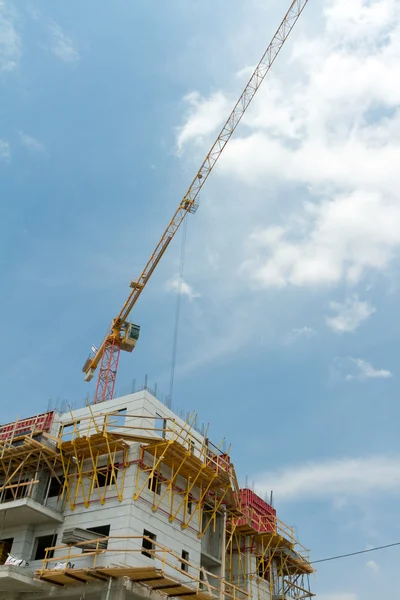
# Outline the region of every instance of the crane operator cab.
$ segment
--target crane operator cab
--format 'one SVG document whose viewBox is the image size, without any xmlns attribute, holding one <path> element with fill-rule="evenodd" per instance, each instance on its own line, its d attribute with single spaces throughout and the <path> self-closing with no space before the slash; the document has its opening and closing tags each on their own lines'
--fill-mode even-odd
<svg viewBox="0 0 400 600">
<path fill-rule="evenodd" d="M 119 345 L 120 349 L 128 352 L 132 352 L 135 347 L 140 334 L 140 326 L 132 323 L 126 322 L 122 330 L 123 335 Z M 96 368 L 91 366 L 92 362 L 97 350 L 93 345 L 92 347 L 92 351 L 85 363 L 82 370 L 85 374 L 84 379 L 88 382 L 93 378 Z"/>
<path fill-rule="evenodd" d="M 126 327 L 124 333 L 123 339 L 121 341 L 121 350 L 131 352 L 135 347 L 140 334 L 140 326 L 132 323 L 126 322 Z"/>
</svg>

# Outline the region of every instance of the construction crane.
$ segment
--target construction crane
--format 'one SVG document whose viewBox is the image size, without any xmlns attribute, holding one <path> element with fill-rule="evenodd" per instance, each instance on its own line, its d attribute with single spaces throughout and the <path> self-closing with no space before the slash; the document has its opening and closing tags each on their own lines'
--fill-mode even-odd
<svg viewBox="0 0 400 600">
<path fill-rule="evenodd" d="M 98 366 L 100 366 L 94 401 L 96 403 L 108 400 L 113 398 L 120 354 L 121 350 L 131 352 L 135 348 L 140 332 L 140 327 L 128 321 L 128 317 L 160 260 L 188 213 L 196 213 L 198 206 L 198 197 L 201 190 L 224 149 L 293 28 L 309 0 L 293 0 L 280 25 L 219 134 L 201 165 L 151 256 L 137 280 L 130 283 L 131 290 L 127 299 L 117 316 L 113 319 L 109 331 L 98 349 L 92 345 L 92 350 L 82 369 L 85 375 L 85 381 L 91 381 Z"/>
</svg>

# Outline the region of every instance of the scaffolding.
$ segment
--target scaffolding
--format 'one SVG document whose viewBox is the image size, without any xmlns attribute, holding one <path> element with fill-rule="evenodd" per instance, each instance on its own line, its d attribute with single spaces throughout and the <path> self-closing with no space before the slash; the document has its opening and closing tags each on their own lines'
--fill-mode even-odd
<svg viewBox="0 0 400 600">
<path fill-rule="evenodd" d="M 61 424 L 58 439 L 58 445 L 64 477 L 63 495 L 73 511 L 80 502 L 87 508 L 94 499 L 103 504 L 107 501 L 107 492 L 111 486 L 115 486 L 115 494 L 119 501 L 123 500 L 124 485 L 128 461 L 129 443 L 120 435 L 110 430 L 110 420 L 114 413 L 102 415 L 91 415 L 85 419 L 75 419 L 71 416 L 71 422 Z"/>
<path fill-rule="evenodd" d="M 60 482 L 59 469 L 61 465 L 59 453 L 55 442 L 48 433 L 54 417 L 54 412 L 50 412 L 27 419 L 19 420 L 0 427 L 0 503 L 27 498 L 43 501 L 46 494 L 46 487 L 51 476 Z"/>
<path fill-rule="evenodd" d="M 273 600 L 281 600 L 310 598 L 315 594 L 311 594 L 309 577 L 314 571 L 309 558 L 309 551 L 296 540 L 294 530 L 276 517 L 276 513 L 270 506 L 268 510 L 262 510 L 263 506 L 268 507 L 267 503 L 253 493 L 251 497 L 245 495 L 249 490 L 241 490 L 241 503 L 242 516 L 238 518 L 231 518 L 227 524 L 226 553 L 226 571 L 228 579 L 238 585 L 246 585 L 248 589 L 253 590 L 252 596 L 262 600 L 269 596 Z"/>
<path fill-rule="evenodd" d="M 160 417 L 150 414 L 125 413 L 122 425 L 117 411 L 92 414 L 82 418 L 75 418 L 71 414 L 71 420 L 61 426 L 58 439 L 58 444 L 64 476 L 64 494 L 72 511 L 81 501 L 87 508 L 94 499 L 105 504 L 110 486 L 115 486 L 115 495 L 119 500 L 123 499 L 126 470 L 133 462 L 137 464 L 133 500 L 148 500 L 148 489 L 153 492 L 152 511 L 167 511 L 170 523 L 178 519 L 183 529 L 190 528 L 195 529 L 199 537 L 203 536 L 209 527 L 216 525 L 216 518 L 224 506 L 231 515 L 239 515 L 236 500 L 239 490 L 234 468 L 227 453 L 213 444 L 205 437 L 196 433 L 194 426 L 196 415 L 191 414 L 185 423 L 173 418 L 162 418 L 161 428 L 157 426 Z M 134 461 L 128 461 L 129 448 L 133 442 L 140 445 L 139 458 Z"/>
<path fill-rule="evenodd" d="M 211 443 L 208 438 L 195 430 L 196 415 L 190 415 L 186 421 L 153 414 L 130 413 L 118 411 L 95 413 L 88 406 L 89 414 L 80 417 L 71 413 L 71 419 L 63 421 L 55 435 L 51 435 L 54 413 L 47 413 L 0 427 L 0 503 L 29 497 L 45 504 L 52 479 L 56 480 L 59 488 L 58 500 L 73 510 L 81 504 L 88 508 L 93 501 L 103 504 L 110 498 L 124 500 L 127 469 L 134 464 L 137 468 L 129 487 L 129 496 L 135 501 L 141 500 L 151 504 L 152 511 L 163 511 L 171 522 L 178 521 L 183 529 L 192 529 L 200 539 L 209 529 L 214 533 L 226 522 L 224 557 L 224 586 L 232 592 L 232 598 L 243 598 L 247 595 L 262 600 L 280 600 L 312 598 L 309 579 L 314 571 L 307 551 L 295 538 L 294 530 L 278 519 L 275 510 L 251 490 L 239 488 L 229 453 Z M 138 567 L 112 574 L 108 567 L 96 565 L 97 558 L 105 549 L 97 547 L 96 552 L 84 551 L 85 557 L 93 555 L 93 570 L 79 572 L 52 568 L 49 554 L 39 577 L 59 585 L 105 577 L 129 576 L 135 581 L 145 582 Z M 154 573 L 168 585 L 168 570 L 176 557 L 173 552 L 153 542 L 154 557 L 163 561 Z M 205 592 L 204 568 L 200 567 L 195 579 L 184 585 L 195 585 L 195 595 L 201 600 L 221 593 L 221 583 Z M 114 547 L 106 550 L 133 556 L 132 540 L 137 539 L 131 536 L 128 548 L 115 549 L 115 538 L 108 538 Z M 74 558 L 71 547 L 57 547 L 58 555 L 65 549 L 67 563 Z M 185 560 L 179 555 L 180 568 Z"/>
<path fill-rule="evenodd" d="M 224 506 L 231 515 L 238 515 L 236 498 L 239 490 L 234 468 L 228 453 L 221 450 L 221 444 L 217 447 L 209 441 L 207 437 L 196 435 L 193 426 L 197 416 L 192 414 L 184 424 L 177 423 L 175 419 L 163 419 L 162 438 L 141 446 L 140 458 L 138 462 L 134 499 L 138 500 L 149 486 L 153 491 L 152 510 L 157 511 L 166 499 L 168 503 L 170 523 L 180 518 L 182 529 L 195 528 L 199 537 L 203 536 L 211 525 L 215 528 L 217 516 Z M 165 483 L 163 491 L 157 494 L 157 482 Z"/>
<path fill-rule="evenodd" d="M 41 569 L 36 570 L 35 575 L 38 579 L 60 587 L 108 580 L 114 578 L 128 577 L 132 582 L 144 585 L 152 590 L 160 592 L 170 597 L 182 598 L 189 595 L 196 600 L 219 600 L 222 596 L 228 600 L 247 600 L 249 595 L 245 590 L 206 570 L 201 565 L 190 562 L 169 548 L 158 543 L 154 540 L 145 536 L 109 536 L 77 543 L 73 547 L 64 545 L 47 548 Z M 155 561 L 151 567 L 137 564 L 144 553 Z M 109 554 L 119 563 L 112 566 L 103 566 Z M 132 561 L 136 566 L 131 566 Z"/>
</svg>

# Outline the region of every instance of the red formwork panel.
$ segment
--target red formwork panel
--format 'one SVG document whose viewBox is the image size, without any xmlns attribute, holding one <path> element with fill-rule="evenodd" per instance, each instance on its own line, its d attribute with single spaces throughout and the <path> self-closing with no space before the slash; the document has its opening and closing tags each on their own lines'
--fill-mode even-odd
<svg viewBox="0 0 400 600">
<path fill-rule="evenodd" d="M 248 507 L 253 509 L 261 515 L 272 515 L 276 516 L 276 511 L 273 507 L 260 497 L 251 490 L 247 488 L 242 488 L 244 489 L 240 489 L 240 501 L 242 508 Z"/>
<path fill-rule="evenodd" d="M 10 438 L 24 435 L 28 435 L 34 432 L 48 432 L 50 429 L 54 418 L 55 410 L 20 420 L 0 426 L 0 440 L 6 440 Z"/>
<path fill-rule="evenodd" d="M 239 518 L 236 522 L 237 527 L 248 527 L 260 533 L 268 533 L 276 530 L 276 510 L 251 490 L 246 488 L 240 490 L 240 502 L 241 510 L 244 516 Z"/>
<path fill-rule="evenodd" d="M 230 463 L 230 458 L 228 454 L 224 453 L 218 454 L 209 450 L 207 452 L 207 457 L 209 461 L 209 466 L 215 470 L 224 471 L 229 471 Z"/>
<path fill-rule="evenodd" d="M 237 519 L 235 523 L 237 527 L 241 528 L 242 527 L 250 528 L 260 533 L 272 532 L 276 530 L 276 516 L 272 514 L 266 515 L 261 515 L 257 513 L 254 509 L 248 507 L 242 510 L 244 516 Z"/>
</svg>

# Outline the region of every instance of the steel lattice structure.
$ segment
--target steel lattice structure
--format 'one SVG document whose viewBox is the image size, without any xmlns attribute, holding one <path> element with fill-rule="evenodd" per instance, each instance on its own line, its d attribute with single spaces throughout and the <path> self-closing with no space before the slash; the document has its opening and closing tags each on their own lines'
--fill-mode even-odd
<svg viewBox="0 0 400 600">
<path fill-rule="evenodd" d="M 91 380 L 97 367 L 101 363 L 99 378 L 94 399 L 95 403 L 113 398 L 120 350 L 133 351 L 134 344 L 128 347 L 124 343 L 128 317 L 160 260 L 188 213 L 196 212 L 198 205 L 198 197 L 201 190 L 242 118 L 304 9 L 309 0 L 293 0 L 281 23 L 216 139 L 201 165 L 138 279 L 129 283 L 132 290 L 117 316 L 113 319 L 110 331 L 94 354 L 86 360 L 83 369 L 87 381 Z"/>
</svg>

